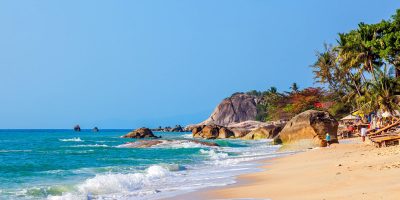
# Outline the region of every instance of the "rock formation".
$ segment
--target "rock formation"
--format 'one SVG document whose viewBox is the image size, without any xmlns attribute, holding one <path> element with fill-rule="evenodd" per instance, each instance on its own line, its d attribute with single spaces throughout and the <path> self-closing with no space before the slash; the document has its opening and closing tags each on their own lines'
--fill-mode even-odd
<svg viewBox="0 0 400 200">
<path fill-rule="evenodd" d="M 243 137 L 243 139 L 249 139 L 247 140 L 255 139 L 253 140 L 264 139 L 271 139 L 275 137 L 279 134 L 282 129 L 282 126 L 269 125 L 271 126 L 261 127 L 256 129 L 250 132 Z"/>
<path fill-rule="evenodd" d="M 202 125 L 194 128 L 192 130 L 193 137 L 198 138 L 212 139 L 230 138 L 234 137 L 234 133 L 229 129 L 225 127 L 216 125 Z"/>
<path fill-rule="evenodd" d="M 135 138 L 139 139 L 144 138 L 157 138 L 159 137 L 155 136 L 151 130 L 147 128 L 140 128 L 138 129 L 137 129 L 123 136 L 120 137 L 125 138 Z"/>
<path fill-rule="evenodd" d="M 231 123 L 236 122 L 241 122 L 249 120 L 255 120 L 257 113 L 257 106 L 258 98 L 254 96 L 246 94 L 240 93 L 236 93 L 230 97 L 223 100 L 215 109 L 209 118 L 201 123 L 201 125 L 209 125 L 213 124 L 222 126 L 226 126 Z"/>
<path fill-rule="evenodd" d="M 337 137 L 338 123 L 328 112 L 312 110 L 309 110 L 304 112 L 297 115 L 289 121 L 280 133 L 278 139 L 282 141 L 283 144 L 290 144 L 294 149 L 299 148 L 308 148 L 320 146 L 326 146 L 325 136 L 328 132 L 331 138 L 331 142 L 336 143 L 338 142 Z"/>
<path fill-rule="evenodd" d="M 73 130 L 76 132 L 80 132 L 81 130 L 80 126 L 79 125 L 75 125 L 77 126 L 74 126 Z"/>
<path fill-rule="evenodd" d="M 160 126 L 160 127 L 154 129 L 150 129 L 153 131 L 160 132 L 192 132 L 190 131 L 192 130 L 188 131 L 180 125 L 177 125 L 173 128 L 168 126 L 163 128 L 163 127 Z"/>
</svg>

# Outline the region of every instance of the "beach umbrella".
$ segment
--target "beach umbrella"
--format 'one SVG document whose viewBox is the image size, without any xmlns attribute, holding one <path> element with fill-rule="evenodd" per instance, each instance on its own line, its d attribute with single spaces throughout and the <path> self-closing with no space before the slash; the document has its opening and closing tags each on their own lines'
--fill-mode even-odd
<svg viewBox="0 0 400 200">
<path fill-rule="evenodd" d="M 389 112 L 387 111 L 383 113 L 382 112 L 382 117 L 387 118 L 387 117 L 391 117 L 393 115 Z"/>
<path fill-rule="evenodd" d="M 358 116 L 363 117 L 364 117 L 365 114 L 360 110 L 358 110 L 354 112 L 350 115 Z"/>
</svg>

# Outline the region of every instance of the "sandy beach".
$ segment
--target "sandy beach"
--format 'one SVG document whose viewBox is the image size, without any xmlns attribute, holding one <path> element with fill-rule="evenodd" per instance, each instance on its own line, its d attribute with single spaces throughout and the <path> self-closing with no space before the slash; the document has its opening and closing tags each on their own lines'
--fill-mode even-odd
<svg viewBox="0 0 400 200">
<path fill-rule="evenodd" d="M 222 188 L 213 189 L 192 194 L 190 199 L 260 199 L 287 200 L 299 200 L 304 199 L 311 200 L 316 199 L 321 200 L 342 199 L 375 199 L 399 199 L 400 195 L 400 182 L 398 178 L 400 173 L 400 147 L 376 148 L 367 144 L 335 144 L 328 148 L 320 148 L 272 160 L 266 161 L 263 167 L 265 170 L 261 172 L 240 176 L 238 180 L 238 184 Z M 189 194 L 184 197 L 174 199 L 181 199 L 188 198 Z"/>
</svg>

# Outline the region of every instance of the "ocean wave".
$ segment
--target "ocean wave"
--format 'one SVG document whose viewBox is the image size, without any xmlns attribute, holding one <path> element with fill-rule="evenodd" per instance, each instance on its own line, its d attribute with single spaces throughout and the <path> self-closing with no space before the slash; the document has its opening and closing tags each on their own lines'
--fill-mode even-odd
<svg viewBox="0 0 400 200">
<path fill-rule="evenodd" d="M 176 149 L 181 148 L 209 148 L 216 147 L 216 144 L 212 143 L 202 142 L 191 140 L 154 140 L 150 141 L 143 141 L 131 142 L 124 144 L 118 145 L 115 147 L 120 148 L 172 148 Z"/>
<path fill-rule="evenodd" d="M 192 139 L 193 138 L 193 134 L 183 134 L 182 137 L 186 139 Z"/>
<path fill-rule="evenodd" d="M 84 140 L 81 140 L 80 137 L 73 137 L 75 138 L 63 139 L 59 139 L 59 141 L 66 142 L 84 142 Z"/>
<path fill-rule="evenodd" d="M 173 141 L 166 140 L 159 144 L 153 146 L 153 148 L 195 148 L 210 147 L 208 146 L 200 143 L 196 143 L 189 140 L 171 140 Z"/>
<path fill-rule="evenodd" d="M 32 152 L 32 150 L 0 150 L 0 153 L 5 153 L 20 152 Z"/>
<path fill-rule="evenodd" d="M 108 145 L 102 144 L 89 144 L 87 145 L 74 145 L 69 147 L 110 147 Z"/>
<path fill-rule="evenodd" d="M 218 152 L 213 149 L 208 150 L 200 149 L 200 153 L 202 154 L 206 154 L 213 160 L 217 160 L 224 159 L 229 157 L 228 153 Z"/>
<path fill-rule="evenodd" d="M 100 200 L 103 195 L 110 195 L 114 198 L 118 199 L 117 195 L 136 195 L 141 193 L 140 189 L 171 175 L 171 172 L 167 168 L 157 165 L 153 165 L 146 169 L 144 173 L 139 173 L 123 174 L 119 173 L 99 174 L 92 178 L 87 179 L 82 183 L 76 186 L 76 191 L 74 192 L 63 193 L 63 195 L 58 196 L 52 195 L 48 196 L 48 199 L 53 200 L 80 199 L 88 199 L 100 197 Z"/>
</svg>

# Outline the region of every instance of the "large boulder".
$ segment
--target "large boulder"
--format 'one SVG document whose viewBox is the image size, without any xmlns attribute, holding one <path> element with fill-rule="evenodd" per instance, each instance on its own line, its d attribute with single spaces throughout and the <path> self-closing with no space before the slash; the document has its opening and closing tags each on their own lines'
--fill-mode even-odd
<svg viewBox="0 0 400 200">
<path fill-rule="evenodd" d="M 248 134 L 243 137 L 243 139 L 247 139 L 249 140 L 254 139 L 252 140 L 267 139 L 271 139 L 275 137 L 279 134 L 282 129 L 282 126 L 277 126 L 272 125 L 265 127 L 261 127 L 254 130 L 248 133 Z"/>
<path fill-rule="evenodd" d="M 219 135 L 219 128 L 216 126 L 205 126 L 201 131 L 201 137 L 207 139 L 216 139 Z"/>
<path fill-rule="evenodd" d="M 183 126 L 177 125 L 176 124 L 175 128 L 173 128 L 172 127 L 171 132 L 185 132 L 183 128 L 181 127 Z"/>
<path fill-rule="evenodd" d="M 192 129 L 192 133 L 193 137 L 198 138 L 213 139 L 217 139 L 230 138 L 235 136 L 233 132 L 229 129 L 225 127 L 216 125 L 201 125 Z"/>
<path fill-rule="evenodd" d="M 138 139 L 145 138 L 158 138 L 158 137 L 154 135 L 152 131 L 148 128 L 140 128 L 138 129 L 137 129 L 123 136 L 120 137 L 125 138 L 134 138 Z"/>
<path fill-rule="evenodd" d="M 251 132 L 251 130 L 243 128 L 232 128 L 231 130 L 233 131 L 235 139 L 236 138 L 240 138 L 246 135 L 250 132 Z"/>
<path fill-rule="evenodd" d="M 257 113 L 257 103 L 259 100 L 259 98 L 255 96 L 242 93 L 236 93 L 230 97 L 223 100 L 214 110 L 210 117 L 206 120 L 199 124 L 209 125 L 214 124 L 222 126 L 226 126 L 231 123 L 236 122 L 240 122 L 250 120 L 255 120 Z"/>
<path fill-rule="evenodd" d="M 223 127 L 219 129 L 219 130 L 218 138 L 222 138 L 221 139 L 234 137 L 234 133 L 229 129 L 225 127 Z"/>
<path fill-rule="evenodd" d="M 328 112 L 312 110 L 309 110 L 304 112 L 297 115 L 290 120 L 279 134 L 278 139 L 284 144 L 289 144 L 294 149 L 299 149 L 317 147 L 322 147 L 327 145 L 325 140 L 326 132 L 331 136 L 331 142 L 336 143 L 338 142 L 337 135 L 338 123 Z"/>
</svg>

